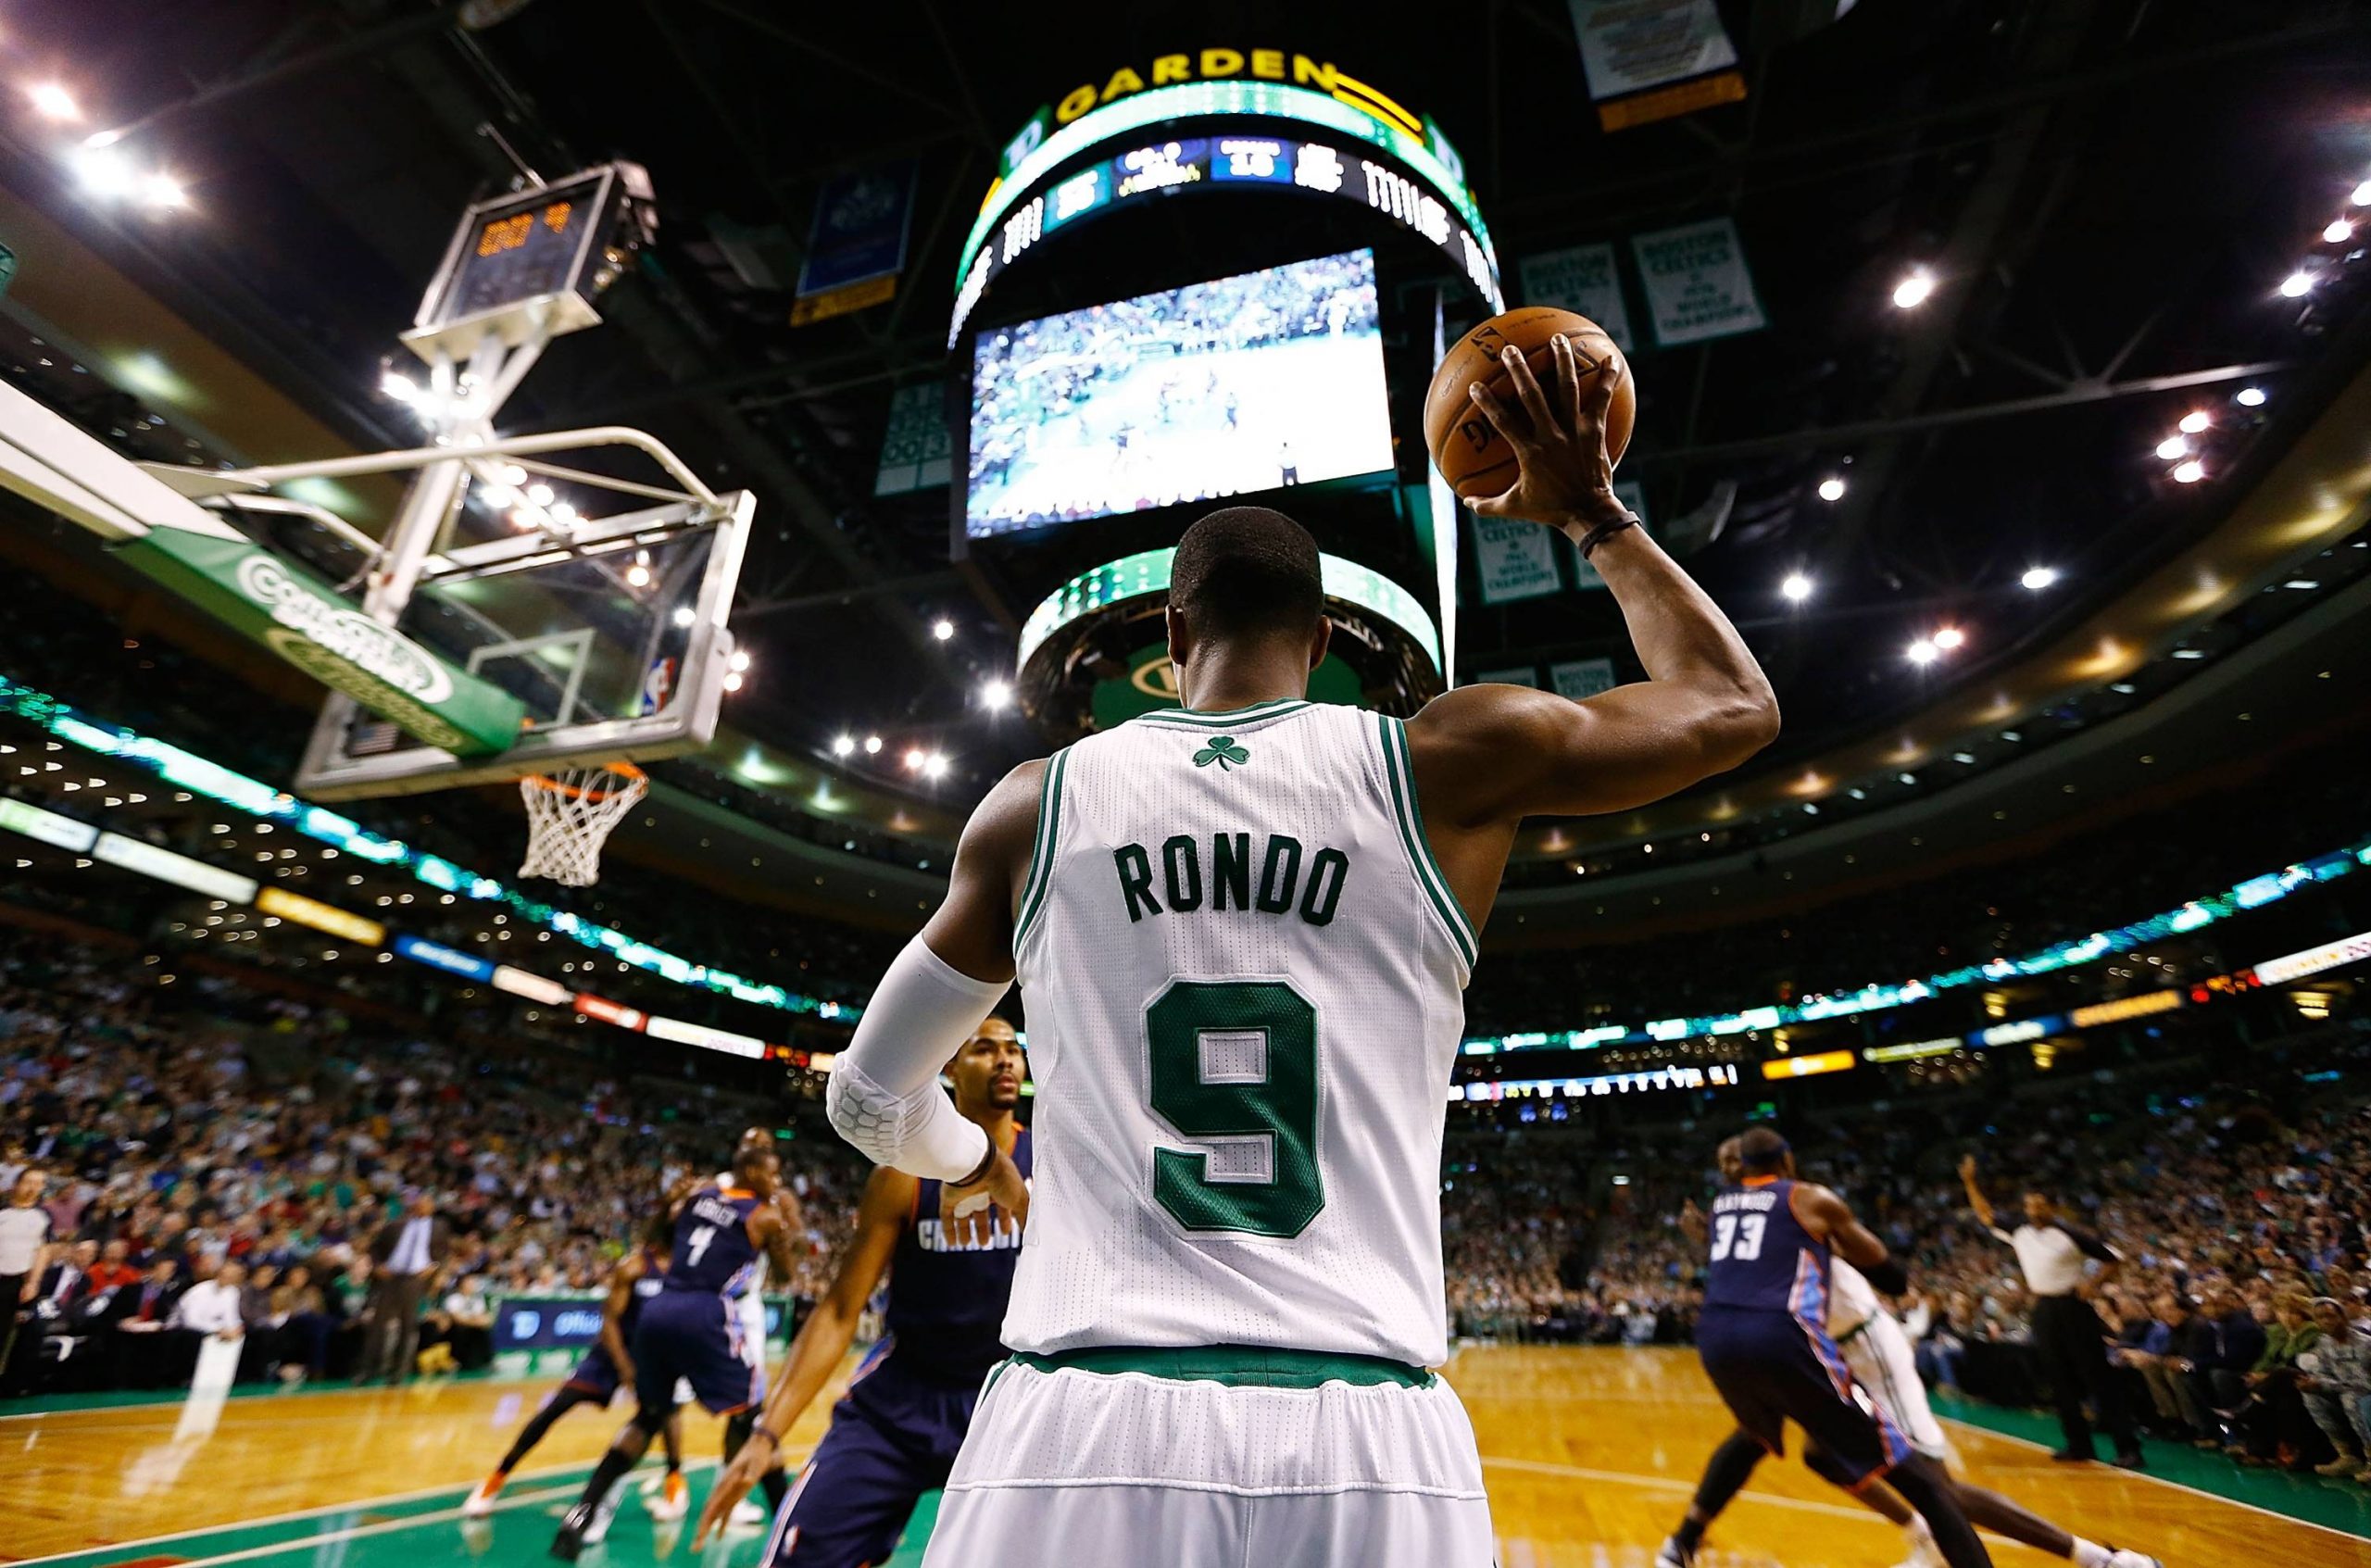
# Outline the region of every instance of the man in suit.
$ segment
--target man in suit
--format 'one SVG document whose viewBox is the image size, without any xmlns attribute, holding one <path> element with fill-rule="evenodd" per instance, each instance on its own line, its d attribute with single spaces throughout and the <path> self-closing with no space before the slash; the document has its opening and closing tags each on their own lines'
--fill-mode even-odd
<svg viewBox="0 0 2371 1568">
<path fill-rule="evenodd" d="M 381 1379 L 393 1383 L 408 1380 L 415 1369 L 422 1300 L 434 1289 L 452 1246 L 452 1227 L 436 1210 L 433 1196 L 424 1189 L 410 1189 L 404 1215 L 381 1225 L 369 1248 L 375 1265 L 364 1357 L 357 1376 L 358 1384 Z"/>
<path fill-rule="evenodd" d="M 183 1290 L 175 1261 L 161 1256 L 152 1261 L 145 1276 L 136 1285 L 119 1289 L 111 1304 L 110 1340 L 111 1382 L 119 1387 L 148 1387 L 160 1383 L 167 1357 L 165 1334 Z"/>
</svg>

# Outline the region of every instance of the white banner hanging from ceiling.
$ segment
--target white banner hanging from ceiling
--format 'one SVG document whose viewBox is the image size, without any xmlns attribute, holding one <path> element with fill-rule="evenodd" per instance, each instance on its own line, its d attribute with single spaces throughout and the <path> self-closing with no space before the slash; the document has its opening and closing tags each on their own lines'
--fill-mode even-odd
<svg viewBox="0 0 2371 1568">
<path fill-rule="evenodd" d="M 1650 309 L 1650 317 L 1657 345 L 1667 347 L 1759 330 L 1767 325 L 1732 220 L 1723 217 L 1633 237 L 1632 245 Z"/>
<path fill-rule="evenodd" d="M 1615 247 L 1611 243 L 1575 246 L 1523 257 L 1519 264 L 1523 299 L 1526 305 L 1568 309 L 1596 321 L 1626 354 L 1636 346 L 1617 270 Z"/>
<path fill-rule="evenodd" d="M 1485 604 L 1500 604 L 1556 593 L 1562 585 L 1555 552 L 1561 535 L 1547 527 L 1527 521 L 1475 516 L 1473 529 L 1480 592 Z"/>
</svg>

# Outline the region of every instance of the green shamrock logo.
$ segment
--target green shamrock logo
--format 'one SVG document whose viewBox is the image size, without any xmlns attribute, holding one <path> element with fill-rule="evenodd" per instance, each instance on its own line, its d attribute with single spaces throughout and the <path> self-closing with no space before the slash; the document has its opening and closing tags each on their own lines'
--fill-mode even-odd
<svg viewBox="0 0 2371 1568">
<path fill-rule="evenodd" d="M 1214 739 L 1205 747 L 1194 754 L 1193 762 L 1198 768 L 1216 762 L 1223 772 L 1232 766 L 1248 763 L 1248 752 L 1231 737 L 1222 736 Z"/>
</svg>

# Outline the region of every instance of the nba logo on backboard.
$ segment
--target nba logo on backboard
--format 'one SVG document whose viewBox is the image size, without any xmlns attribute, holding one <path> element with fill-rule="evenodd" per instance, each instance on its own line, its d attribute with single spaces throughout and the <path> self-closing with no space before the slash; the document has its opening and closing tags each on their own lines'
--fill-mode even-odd
<svg viewBox="0 0 2371 1568">
<path fill-rule="evenodd" d="M 647 671 L 642 686 L 639 712 L 646 716 L 656 714 L 665 709 L 671 698 L 675 680 L 676 661 L 671 658 L 661 658 L 653 661 Z"/>
</svg>

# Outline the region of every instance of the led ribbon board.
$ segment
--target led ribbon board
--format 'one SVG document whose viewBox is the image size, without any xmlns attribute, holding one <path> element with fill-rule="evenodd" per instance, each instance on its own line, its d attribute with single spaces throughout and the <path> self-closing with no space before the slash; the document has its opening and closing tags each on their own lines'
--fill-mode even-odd
<svg viewBox="0 0 2371 1568">
<path fill-rule="evenodd" d="M 1352 94 L 1334 69 L 1295 60 L 1301 76 L 1334 86 L 1328 93 L 1275 82 L 1233 80 L 1183 82 L 1135 93 L 1079 116 L 1035 144 L 991 189 L 958 257 L 959 288 L 947 343 L 951 348 L 993 279 L 1055 229 L 1112 204 L 1148 193 L 1183 188 L 1268 185 L 1360 203 L 1424 234 L 1497 310 L 1504 305 L 1494 246 L 1447 141 L 1376 94 Z M 1194 129 L 1195 120 L 1275 121 L 1272 126 L 1211 127 L 1196 135 L 1170 136 L 1054 177 L 1056 172 L 1094 149 L 1152 128 Z M 1020 140 L 1043 130 L 1041 119 Z"/>
<path fill-rule="evenodd" d="M 1110 604 L 1146 595 L 1167 594 L 1175 548 L 1168 547 L 1122 558 L 1074 577 L 1039 603 L 1023 624 L 1014 666 L 1024 669 L 1038 647 L 1062 628 Z M 1367 567 L 1330 555 L 1321 555 L 1323 594 L 1386 621 L 1411 637 L 1438 670 L 1440 659 L 1438 634 L 1432 617 L 1408 589 Z"/>
</svg>

